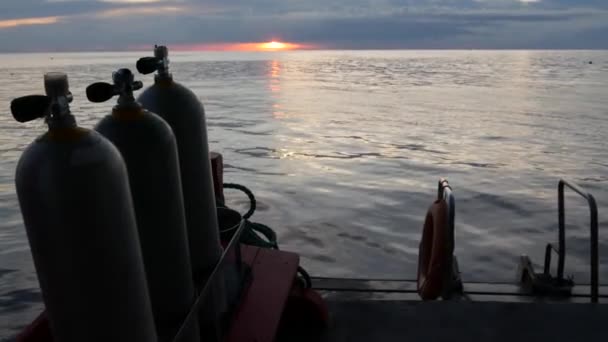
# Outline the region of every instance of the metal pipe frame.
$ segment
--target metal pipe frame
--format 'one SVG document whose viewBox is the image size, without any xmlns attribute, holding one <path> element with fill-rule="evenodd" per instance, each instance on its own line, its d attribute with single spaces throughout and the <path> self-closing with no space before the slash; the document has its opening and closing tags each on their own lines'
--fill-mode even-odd
<svg viewBox="0 0 608 342">
<path fill-rule="evenodd" d="M 590 213 L 590 253 L 591 273 L 590 277 L 591 287 L 591 303 L 597 303 L 599 299 L 599 280 L 598 276 L 599 268 L 599 256 L 598 211 L 596 201 L 593 196 L 574 183 L 561 179 L 558 185 L 558 221 L 559 225 L 558 240 L 559 245 L 558 250 L 558 279 L 562 280 L 564 275 L 566 242 L 565 244 L 565 206 L 564 193 L 566 187 L 574 191 L 586 200 L 588 204 Z M 545 260 L 545 271 L 550 267 Z M 550 253 L 548 245 L 546 253 Z M 550 261 L 550 257 L 547 259 Z"/>
<path fill-rule="evenodd" d="M 241 273 L 243 269 L 241 250 L 240 238 L 246 226 L 246 220 L 241 220 L 239 227 L 226 247 L 220 259 L 202 288 L 190 311 L 184 320 L 172 341 L 173 342 L 178 342 L 182 339 L 185 332 L 187 331 L 191 324 L 198 324 L 196 319 L 201 309 L 208 300 L 214 283 L 221 280 L 222 269 L 226 263 L 231 262 L 236 263 L 237 268 Z M 234 260 L 229 256 L 234 253 Z"/>
</svg>

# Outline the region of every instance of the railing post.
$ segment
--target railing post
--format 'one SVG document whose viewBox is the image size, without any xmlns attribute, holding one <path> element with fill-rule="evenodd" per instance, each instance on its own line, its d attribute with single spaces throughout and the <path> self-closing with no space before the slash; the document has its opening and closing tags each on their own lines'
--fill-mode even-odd
<svg viewBox="0 0 608 342">
<path fill-rule="evenodd" d="M 448 247 L 448 252 L 445 261 L 449 269 L 444 276 L 444 288 L 442 292 L 442 297 L 446 299 L 450 298 L 454 293 L 461 291 L 462 287 L 459 277 L 456 260 L 453 254 L 455 247 L 454 225 L 455 217 L 455 199 L 448 181 L 442 177 L 438 183 L 438 187 L 437 200 L 445 200 L 448 208 L 448 219 L 447 226 L 446 243 Z"/>
<path fill-rule="evenodd" d="M 588 199 L 590 210 L 590 226 L 591 244 L 590 248 L 591 256 L 591 298 L 593 303 L 597 303 L 599 299 L 599 281 L 598 277 L 599 259 L 599 251 L 598 242 L 599 238 L 598 227 L 598 217 L 596 201 L 592 195 L 588 194 Z"/>
<path fill-rule="evenodd" d="M 549 275 L 550 275 L 551 255 L 552 250 L 553 248 L 551 244 L 548 244 L 546 247 L 545 253 L 544 270 L 544 274 L 548 276 Z"/>
<path fill-rule="evenodd" d="M 563 280 L 565 264 L 565 252 L 566 248 L 565 241 L 565 215 L 564 192 L 564 180 L 560 180 L 558 186 L 558 225 L 559 229 L 558 242 L 559 245 L 558 250 L 558 265 L 557 276 L 558 280 Z"/>
<path fill-rule="evenodd" d="M 591 302 L 596 304 L 599 300 L 599 279 L 598 275 L 599 269 L 599 251 L 598 214 L 597 205 L 594 197 L 575 184 L 572 184 L 562 179 L 559 183 L 558 188 L 559 241 L 558 279 L 562 280 L 564 271 L 565 259 L 565 216 L 564 191 L 565 185 L 587 200 L 590 212 L 590 244 L 591 282 Z"/>
</svg>

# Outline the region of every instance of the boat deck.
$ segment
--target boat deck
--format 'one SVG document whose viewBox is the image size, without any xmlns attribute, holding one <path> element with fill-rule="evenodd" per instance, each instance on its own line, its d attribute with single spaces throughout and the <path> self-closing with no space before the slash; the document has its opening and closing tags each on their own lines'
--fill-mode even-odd
<svg viewBox="0 0 608 342">
<path fill-rule="evenodd" d="M 342 301 L 330 300 L 328 304 L 332 317 L 331 326 L 322 341 L 340 342 L 375 341 L 498 341 L 605 341 L 608 337 L 608 306 L 604 305 L 522 303 L 487 302 L 424 302 L 402 301 Z"/>
<path fill-rule="evenodd" d="M 404 280 L 369 280 L 314 278 L 313 285 L 322 292 L 327 302 L 331 317 L 330 327 L 321 341 L 350 341 L 511 341 L 602 341 L 608 339 L 608 305 L 601 304 L 608 302 L 608 286 L 600 287 L 600 304 L 591 304 L 588 287 L 580 286 L 571 298 L 540 298 L 527 295 L 515 285 L 472 283 L 464 285 L 466 296 L 461 300 L 425 302 L 421 301 L 415 291 L 415 282 Z"/>
</svg>

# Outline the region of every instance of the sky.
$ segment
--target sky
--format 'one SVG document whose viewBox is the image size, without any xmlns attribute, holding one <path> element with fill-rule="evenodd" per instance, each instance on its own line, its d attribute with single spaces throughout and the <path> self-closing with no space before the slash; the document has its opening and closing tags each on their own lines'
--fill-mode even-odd
<svg viewBox="0 0 608 342">
<path fill-rule="evenodd" d="M 182 49 L 229 49 L 237 43 L 250 43 L 274 40 L 291 42 L 302 48 L 343 49 L 376 49 L 393 48 L 416 49 L 438 48 L 457 49 L 589 49 L 608 48 L 608 0 L 0 0 L 0 52 L 45 51 L 142 50 L 156 43 L 176 46 Z"/>
</svg>

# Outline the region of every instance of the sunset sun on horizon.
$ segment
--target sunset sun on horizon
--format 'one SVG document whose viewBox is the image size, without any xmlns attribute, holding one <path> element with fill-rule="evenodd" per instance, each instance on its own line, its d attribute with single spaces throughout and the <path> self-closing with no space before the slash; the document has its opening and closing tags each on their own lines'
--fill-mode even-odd
<svg viewBox="0 0 608 342">
<path fill-rule="evenodd" d="M 276 40 L 271 40 L 271 41 L 255 43 L 244 43 L 236 44 L 238 49 L 256 51 L 281 51 L 302 49 L 307 48 L 305 45 L 294 43 L 287 42 Z"/>
<path fill-rule="evenodd" d="M 290 42 L 275 40 L 270 41 L 262 42 L 251 42 L 229 43 L 194 44 L 178 45 L 173 45 L 173 48 L 177 50 L 204 51 L 208 50 L 227 51 L 259 51 L 264 52 L 300 50 L 319 48 L 319 46 L 310 44 Z"/>
<path fill-rule="evenodd" d="M 291 48 L 295 47 L 295 44 L 284 43 L 282 42 L 276 41 L 272 41 L 258 44 L 260 49 L 269 50 L 282 50 Z"/>
</svg>

